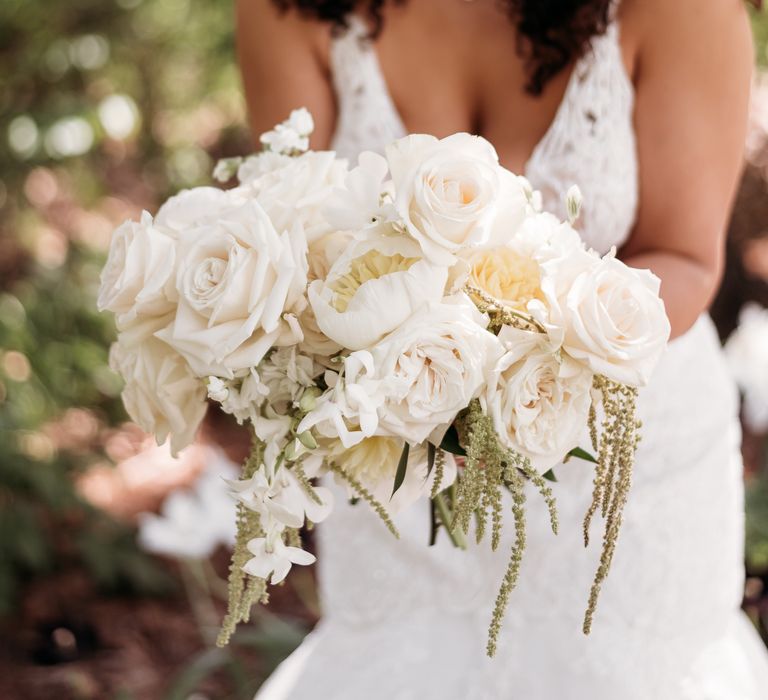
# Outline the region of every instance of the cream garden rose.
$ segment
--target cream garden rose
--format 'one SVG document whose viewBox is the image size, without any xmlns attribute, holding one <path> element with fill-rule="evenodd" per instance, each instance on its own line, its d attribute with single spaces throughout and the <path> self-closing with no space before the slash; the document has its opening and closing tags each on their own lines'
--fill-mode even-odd
<svg viewBox="0 0 768 700">
<path fill-rule="evenodd" d="M 559 462 L 576 444 L 585 427 L 591 402 L 590 392 L 593 376 L 584 366 L 565 355 L 559 355 L 544 334 L 528 332 L 505 325 L 497 336 L 506 351 L 495 365 L 481 402 L 484 409 L 492 419 L 499 438 L 506 447 L 517 451 L 530 459 L 534 468 L 543 473 Z"/>
<path fill-rule="evenodd" d="M 490 143 L 479 137 L 466 134 L 456 134 L 441 140 L 428 135 L 412 135 L 399 140 L 385 150 L 395 190 L 395 207 L 407 231 L 421 246 L 426 257 L 439 264 L 450 265 L 455 261 L 455 254 L 464 248 L 485 243 L 490 235 L 499 204 L 501 186 L 497 154 Z"/>
<path fill-rule="evenodd" d="M 185 360 L 172 348 L 154 336 L 156 321 L 146 321 L 134 325 L 127 331 L 120 333 L 117 341 L 111 346 L 109 362 L 110 367 L 124 378 L 125 384 L 122 394 L 123 402 L 131 419 L 148 433 L 155 435 L 158 444 L 163 444 L 170 436 L 171 450 L 174 455 L 192 442 L 206 411 L 206 387 L 194 376 Z"/>
<path fill-rule="evenodd" d="M 595 373 L 604 375 L 613 381 L 637 387 L 646 385 L 666 346 L 670 333 L 670 326 L 663 302 L 659 296 L 660 280 L 648 270 L 630 268 L 615 257 L 615 250 L 600 259 L 582 250 L 572 255 L 550 261 L 543 266 L 547 275 L 544 291 L 551 309 L 553 322 L 562 329 L 562 347 L 570 356 L 584 363 Z"/>
<path fill-rule="evenodd" d="M 179 298 L 178 307 L 172 325 L 157 334 L 187 359 L 194 372 L 201 377 L 215 376 L 230 378 L 236 373 L 257 366 L 272 345 L 296 341 L 283 318 L 284 314 L 302 308 L 307 274 L 306 241 L 300 225 L 278 234 L 264 210 L 253 200 L 219 211 L 216 218 L 184 231 L 179 239 L 179 267 L 175 285 Z"/>
<path fill-rule="evenodd" d="M 418 309 L 430 302 L 441 300 L 447 280 L 447 269 L 433 264 L 423 259 L 421 249 L 412 239 L 395 233 L 389 225 L 381 225 L 369 232 L 349 247 L 331 268 L 325 280 L 315 280 L 309 285 L 308 296 L 319 328 L 329 339 L 350 350 L 359 350 L 370 346 L 399 326 Z"/>
<path fill-rule="evenodd" d="M 173 236 L 155 224 L 149 213 L 144 212 L 139 222 L 127 221 L 114 231 L 107 260 L 101 274 L 98 307 L 100 311 L 109 310 L 116 315 L 118 325 L 122 327 L 142 316 L 157 316 L 166 314 L 174 308 L 175 289 L 173 276 L 176 242 Z"/>
</svg>

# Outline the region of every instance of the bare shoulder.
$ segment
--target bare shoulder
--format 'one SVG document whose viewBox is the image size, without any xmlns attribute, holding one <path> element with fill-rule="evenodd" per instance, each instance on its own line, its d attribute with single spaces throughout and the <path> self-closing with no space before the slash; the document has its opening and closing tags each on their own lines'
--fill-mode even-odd
<svg viewBox="0 0 768 700">
<path fill-rule="evenodd" d="M 693 67 L 699 66 L 703 69 L 720 66 L 726 71 L 730 65 L 751 66 L 753 59 L 752 35 L 745 0 L 623 0 L 621 8 L 622 25 L 634 46 L 638 73 L 642 74 L 643 70 L 653 68 L 656 63 L 667 63 L 672 55 L 677 57 L 676 63 Z"/>
<path fill-rule="evenodd" d="M 262 50 L 269 53 L 291 51 L 299 46 L 321 59 L 329 42 L 330 33 L 327 25 L 309 19 L 295 10 L 282 10 L 274 0 L 236 0 L 237 33 L 241 42 L 252 42 Z"/>
<path fill-rule="evenodd" d="M 316 127 L 312 147 L 323 148 L 329 144 L 335 118 L 335 108 L 328 67 L 330 28 L 327 24 L 309 19 L 295 10 L 282 11 L 273 0 L 236 0 L 237 42 L 238 54 L 253 135 L 267 130 L 286 117 L 291 110 L 301 106 L 307 107 L 314 115 Z"/>
</svg>

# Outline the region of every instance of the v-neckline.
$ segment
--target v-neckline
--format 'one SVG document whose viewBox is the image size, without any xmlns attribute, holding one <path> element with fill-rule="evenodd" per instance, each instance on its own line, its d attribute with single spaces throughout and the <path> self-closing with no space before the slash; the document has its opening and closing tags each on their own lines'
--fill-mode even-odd
<svg viewBox="0 0 768 700">
<path fill-rule="evenodd" d="M 572 67 L 563 94 L 548 128 L 534 146 L 522 169 L 522 174 L 527 176 L 532 165 L 537 159 L 555 133 L 567 110 L 577 85 L 583 78 L 585 64 L 594 50 L 594 46 L 581 56 Z M 379 57 L 373 42 L 369 42 L 366 47 L 371 59 L 374 72 L 380 84 L 382 93 L 397 123 L 399 133 L 404 136 L 410 133 L 407 128 L 391 93 L 380 62 Z M 367 30 L 364 21 L 356 15 L 352 15 L 350 22 L 350 28 L 358 38 L 366 36 Z M 615 31 L 615 24 L 617 20 L 613 20 L 607 28 L 605 33 L 597 37 L 596 41 L 608 39 L 609 33 Z M 621 63 L 622 71 L 627 79 L 626 67 L 622 58 Z"/>
</svg>

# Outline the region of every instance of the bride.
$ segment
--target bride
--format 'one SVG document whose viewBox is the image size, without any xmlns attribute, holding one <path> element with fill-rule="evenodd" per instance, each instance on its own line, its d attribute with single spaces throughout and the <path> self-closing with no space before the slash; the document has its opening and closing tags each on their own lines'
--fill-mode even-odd
<svg viewBox="0 0 768 700">
<path fill-rule="evenodd" d="M 740 170 L 752 60 L 747 14 L 740 0 L 624 0 L 487 0 L 242 0 L 239 4 L 239 50 L 254 133 L 265 131 L 296 106 L 308 106 L 316 120 L 314 148 L 331 148 L 351 159 L 413 131 L 443 136 L 456 131 L 479 133 L 495 144 L 503 165 L 528 177 L 551 210 L 562 209 L 561 196 L 573 182 L 580 184 L 586 201 L 580 231 L 589 245 L 604 253 L 616 245 L 625 262 L 657 273 L 675 337 L 650 386 L 639 394 L 644 433 L 620 542 L 589 638 L 581 633 L 581 619 L 600 551 L 581 545 L 581 519 L 591 496 L 591 467 L 577 460 L 556 468 L 561 535 L 552 537 L 544 509 L 531 499 L 528 554 L 508 611 L 495 661 L 485 659 L 485 635 L 508 547 L 493 555 L 487 545 L 458 552 L 446 540 L 428 548 L 428 514 L 415 507 L 397 521 L 404 538 L 396 543 L 374 515 L 339 498 L 337 513 L 319 528 L 319 581 L 324 617 L 315 630 L 263 687 L 258 700 L 439 699 L 757 700 L 768 696 L 768 656 L 739 607 L 742 591 L 743 512 L 737 395 L 725 368 L 707 308 L 719 281 L 726 221 Z"/>
</svg>

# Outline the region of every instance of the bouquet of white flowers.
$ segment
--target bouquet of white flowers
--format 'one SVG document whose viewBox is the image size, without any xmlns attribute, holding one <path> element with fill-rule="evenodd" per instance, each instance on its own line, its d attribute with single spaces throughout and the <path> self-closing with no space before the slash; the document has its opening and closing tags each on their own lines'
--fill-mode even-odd
<svg viewBox="0 0 768 700">
<path fill-rule="evenodd" d="M 594 495 L 583 526 L 586 543 L 591 519 L 599 510 L 605 519 L 603 552 L 583 625 L 588 633 L 602 580 L 608 573 L 629 488 L 639 428 L 635 410 L 637 388 L 647 382 L 671 332 L 655 275 L 586 249 L 573 226 L 582 203 L 578 187 L 567 192 L 568 223 L 541 211 L 540 197 L 523 178 L 501 167 L 493 147 L 485 139 L 461 133 L 443 139 L 413 134 L 390 145 L 383 156 L 364 152 L 353 169 L 332 153 L 307 150 L 313 120 L 306 110 L 295 110 L 287 121 L 261 137 L 262 153 L 219 163 L 214 175 L 223 182 L 237 174 L 238 186 L 228 190 L 203 187 L 184 191 L 164 204 L 154 218 L 147 214 L 116 229 L 102 278 L 98 307 L 115 313 L 119 334 L 111 352 L 111 365 L 125 378 L 124 402 L 133 420 L 178 451 L 192 440 L 210 399 L 253 429 L 254 448 L 232 490 L 238 501 L 238 532 L 230 577 L 230 609 L 219 641 L 224 644 L 256 600 L 267 601 L 267 585 L 282 582 L 293 564 L 311 564 L 315 558 L 301 548 L 300 528 L 325 519 L 333 508 L 332 492 L 312 482 L 328 472 L 347 484 L 350 496 L 367 502 L 397 537 L 392 515 L 422 499 L 430 503 L 434 530 L 441 527 L 462 548 L 474 522 L 478 544 L 487 532 L 493 549 L 499 545 L 504 490 L 510 490 L 516 538 L 491 624 L 488 651 L 493 656 L 499 626 L 518 572 L 525 541 L 525 483 L 532 483 L 549 506 L 553 531 L 557 530 L 556 504 L 548 483 L 555 465 L 572 455 L 595 462 Z M 576 446 L 588 425 L 595 456 Z"/>
</svg>

